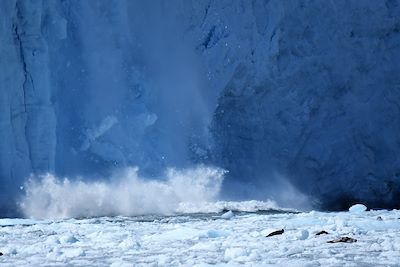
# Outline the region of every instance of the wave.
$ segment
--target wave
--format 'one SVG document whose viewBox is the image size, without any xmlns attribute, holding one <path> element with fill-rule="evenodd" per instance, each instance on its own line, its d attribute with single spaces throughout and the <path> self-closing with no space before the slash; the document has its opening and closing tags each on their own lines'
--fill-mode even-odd
<svg viewBox="0 0 400 267">
<path fill-rule="evenodd" d="M 138 168 L 129 168 L 111 177 L 110 181 L 92 181 L 61 179 L 49 174 L 38 177 L 31 177 L 24 186 L 25 193 L 19 204 L 24 215 L 29 218 L 44 219 L 73 218 L 107 216 L 113 216 L 117 215 L 128 216 L 155 214 L 169 215 L 178 212 L 187 212 L 208 203 L 215 202 L 220 191 L 225 172 L 223 169 L 204 166 L 183 170 L 169 169 L 165 172 L 165 180 L 152 180 L 141 178 L 138 174 Z"/>
</svg>

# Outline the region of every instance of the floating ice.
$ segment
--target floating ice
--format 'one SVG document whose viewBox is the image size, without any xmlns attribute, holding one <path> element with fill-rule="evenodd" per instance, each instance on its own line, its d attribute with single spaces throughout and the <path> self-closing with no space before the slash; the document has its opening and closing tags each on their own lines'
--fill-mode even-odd
<svg viewBox="0 0 400 267">
<path fill-rule="evenodd" d="M 309 236 L 309 232 L 306 230 L 301 230 L 301 231 L 298 236 L 298 240 L 306 240 Z"/>
<path fill-rule="evenodd" d="M 349 212 L 354 213 L 361 213 L 367 210 L 367 207 L 365 205 L 361 204 L 356 204 L 354 205 L 349 208 Z"/>
<path fill-rule="evenodd" d="M 241 247 L 234 247 L 230 248 L 225 249 L 224 258 L 226 261 L 229 261 L 242 256 L 247 256 L 248 254 L 247 250 Z"/>
<path fill-rule="evenodd" d="M 78 242 L 78 240 L 75 236 L 71 235 L 66 235 L 61 237 L 60 237 L 59 241 L 61 244 L 72 243 Z"/>
<path fill-rule="evenodd" d="M 234 215 L 232 211 L 229 211 L 221 215 L 221 218 L 225 219 L 229 219 L 233 217 Z"/>
<path fill-rule="evenodd" d="M 64 250 L 63 254 L 67 257 L 70 258 L 75 258 L 81 256 L 85 256 L 86 254 L 83 249 L 79 248 L 75 248 L 77 249 L 68 249 Z"/>
<path fill-rule="evenodd" d="M 229 220 L 223 220 L 211 213 L 207 217 L 185 216 L 185 220 L 174 220 L 171 216 L 164 220 L 154 219 L 154 216 L 138 216 L 144 221 L 136 221 L 135 217 L 108 217 L 85 219 L 61 219 L 48 224 L 38 220 L 36 224 L 23 226 L 8 219 L 7 226 L 0 227 L 0 251 L 4 253 L 0 258 L 0 266 L 10 267 L 17 266 L 96 266 L 100 264 L 107 266 L 226 266 L 375 266 L 398 266 L 400 243 L 400 225 L 398 221 L 400 214 L 399 210 L 387 211 L 381 210 L 364 212 L 359 214 L 347 212 L 333 213 L 315 212 L 311 213 L 247 214 L 238 213 Z M 356 244 L 330 244 L 326 242 L 346 235 L 358 240 Z M 264 235 L 285 228 L 285 234 L 268 238 Z M 305 238 L 308 234 L 315 233 L 322 229 L 328 230 L 329 234 Z M 377 216 L 385 217 L 385 221 L 376 221 Z M 71 239 L 79 239 L 79 242 L 64 242 Z"/>
</svg>

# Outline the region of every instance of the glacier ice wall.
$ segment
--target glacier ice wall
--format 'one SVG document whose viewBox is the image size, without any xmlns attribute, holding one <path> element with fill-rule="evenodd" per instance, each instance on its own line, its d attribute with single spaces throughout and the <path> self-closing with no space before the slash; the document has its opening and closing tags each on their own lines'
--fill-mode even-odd
<svg viewBox="0 0 400 267">
<path fill-rule="evenodd" d="M 156 176 L 168 166 L 184 167 L 194 163 L 215 164 L 230 171 L 224 183 L 225 197 L 257 198 L 280 197 L 286 191 L 302 193 L 312 197 L 315 207 L 342 209 L 351 202 L 361 201 L 372 207 L 398 207 L 400 192 L 400 163 L 397 155 L 400 150 L 400 49 L 400 7 L 398 1 L 354 1 L 259 0 L 149 1 L 3 0 L 0 4 L 0 204 L 3 214 L 10 214 L 23 181 L 32 173 L 54 172 L 59 175 L 94 177 L 108 175 L 112 169 L 137 165 L 146 176 Z"/>
<path fill-rule="evenodd" d="M 400 78 L 399 74 L 400 68 L 400 9 L 398 1 L 261 1 L 254 2 L 253 9 L 255 21 L 253 31 L 259 39 L 253 51 L 262 62 L 238 62 L 233 74 L 221 93 L 212 128 L 217 144 L 217 154 L 222 166 L 228 169 L 246 183 L 250 181 L 252 187 L 266 186 L 270 183 L 280 186 L 279 176 L 286 177 L 294 186 L 313 198 L 314 205 L 331 209 L 346 209 L 351 202 L 363 202 L 372 207 L 398 207 L 400 200 L 400 163 L 398 155 L 400 148 Z M 259 46 L 264 41 L 263 49 Z"/>
<path fill-rule="evenodd" d="M 56 136 L 55 131 L 56 121 L 53 104 L 51 100 L 51 85 L 47 44 L 42 35 L 42 28 L 43 6 L 39 1 L 4 1 L 0 12 L 1 18 L 1 59 L 0 63 L 1 67 L 0 82 L 1 86 L 0 145 L 0 177 L 2 182 L 0 202 L 2 206 L 7 206 L 19 187 L 21 179 L 31 172 L 40 172 L 54 170 Z"/>
</svg>

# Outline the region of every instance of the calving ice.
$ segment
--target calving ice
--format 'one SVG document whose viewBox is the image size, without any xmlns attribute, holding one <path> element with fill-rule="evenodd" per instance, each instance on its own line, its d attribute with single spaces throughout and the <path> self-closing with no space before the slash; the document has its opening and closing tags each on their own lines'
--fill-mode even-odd
<svg viewBox="0 0 400 267">
<path fill-rule="evenodd" d="M 400 67 L 400 5 L 397 0 L 366 1 L 238 0 L 157 0 L 147 1 L 3 0 L 0 4 L 0 220 L 0 265 L 11 266 L 69 265 L 76 266 L 205 266 L 209 265 L 294 266 L 396 266 L 400 262 L 398 252 L 400 192 L 400 107 L 399 73 Z"/>
<path fill-rule="evenodd" d="M 37 180 L 33 176 L 26 185 L 26 194 L 20 203 L 20 207 L 26 217 L 50 219 L 59 218 L 75 218 L 117 215 L 129 216 L 151 214 L 159 214 L 166 215 L 175 213 L 183 205 L 201 205 L 216 200 L 223 180 L 224 171 L 214 168 L 203 167 L 181 171 L 170 169 L 166 172 L 164 180 L 152 180 L 139 177 L 137 168 L 131 168 L 114 174 L 109 181 L 84 181 L 80 180 L 72 181 L 66 178 L 62 180 L 49 174 Z"/>
</svg>

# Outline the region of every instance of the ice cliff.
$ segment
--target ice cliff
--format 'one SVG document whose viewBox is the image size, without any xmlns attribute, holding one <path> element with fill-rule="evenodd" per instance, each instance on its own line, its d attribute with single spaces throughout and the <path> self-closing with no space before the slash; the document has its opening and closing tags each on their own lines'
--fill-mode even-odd
<svg viewBox="0 0 400 267">
<path fill-rule="evenodd" d="M 146 176 L 156 176 L 167 166 L 184 167 L 194 163 L 214 164 L 230 171 L 224 185 L 226 197 L 259 198 L 279 197 L 289 186 L 310 197 L 317 208 L 340 209 L 358 200 L 372 207 L 399 207 L 400 199 L 400 46 L 400 2 L 395 0 L 309 1 L 304 0 L 154 1 L 2 0 L 0 6 L 0 201 L 3 215 L 12 214 L 20 187 L 31 173 L 53 172 L 59 175 L 94 177 L 107 175 L 111 169 L 137 165 Z"/>
<path fill-rule="evenodd" d="M 241 60 L 237 63 L 233 74 L 221 93 L 212 128 L 217 141 L 217 153 L 223 165 L 245 181 L 251 176 L 255 187 L 265 185 L 265 173 L 277 173 L 286 177 L 300 190 L 313 197 L 315 204 L 331 209 L 345 208 L 351 202 L 362 201 L 373 207 L 398 207 L 400 199 L 400 163 L 398 155 L 400 148 L 400 104 L 400 48 L 400 10 L 398 1 L 287 1 L 275 2 L 258 2 L 253 7 L 255 36 L 259 38 L 250 50 L 255 52 L 254 60 Z M 272 182 L 280 184 L 272 174 Z"/>
</svg>

